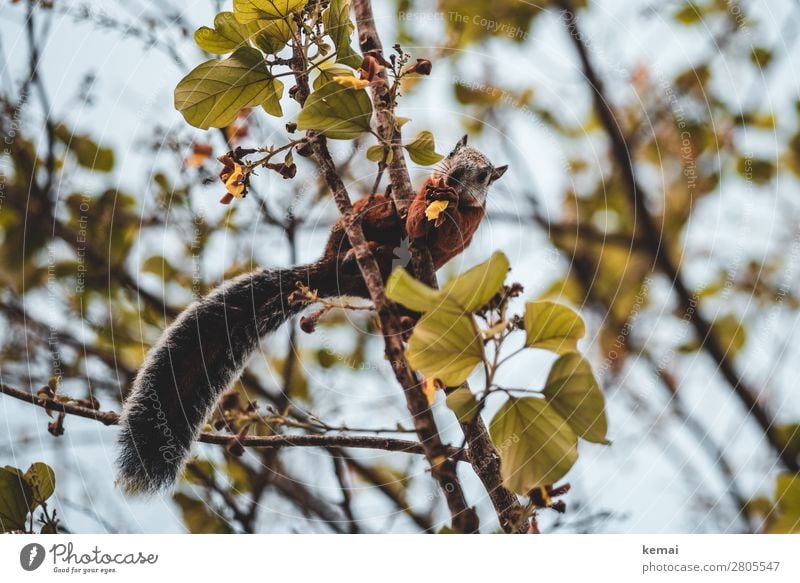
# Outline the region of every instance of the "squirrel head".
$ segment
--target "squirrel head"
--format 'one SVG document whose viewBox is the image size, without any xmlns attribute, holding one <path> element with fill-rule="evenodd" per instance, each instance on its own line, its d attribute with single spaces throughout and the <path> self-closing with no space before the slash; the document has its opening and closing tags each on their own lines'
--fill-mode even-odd
<svg viewBox="0 0 800 583">
<path fill-rule="evenodd" d="M 484 206 L 489 186 L 501 177 L 509 169 L 507 165 L 495 167 L 483 153 L 477 149 L 466 145 L 468 136 L 464 135 L 458 142 L 450 153 L 439 164 L 434 172 L 433 178 L 443 178 L 446 184 L 454 188 L 463 196 L 462 200 L 473 206 Z"/>
</svg>

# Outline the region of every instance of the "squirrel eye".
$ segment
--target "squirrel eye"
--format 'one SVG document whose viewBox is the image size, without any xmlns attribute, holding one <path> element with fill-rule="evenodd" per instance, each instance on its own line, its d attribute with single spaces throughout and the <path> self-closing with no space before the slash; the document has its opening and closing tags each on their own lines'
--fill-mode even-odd
<svg viewBox="0 0 800 583">
<path fill-rule="evenodd" d="M 483 182 L 487 179 L 489 174 L 487 169 L 483 169 L 485 170 L 481 170 L 477 177 L 479 182 Z"/>
<path fill-rule="evenodd" d="M 461 184 L 464 174 L 464 168 L 456 168 L 450 175 L 450 181 L 455 185 Z"/>
</svg>

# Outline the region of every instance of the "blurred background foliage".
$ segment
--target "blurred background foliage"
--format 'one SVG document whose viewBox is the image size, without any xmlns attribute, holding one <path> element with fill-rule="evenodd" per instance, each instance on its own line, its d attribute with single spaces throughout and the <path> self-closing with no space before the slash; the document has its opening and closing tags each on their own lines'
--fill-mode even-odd
<svg viewBox="0 0 800 583">
<path fill-rule="evenodd" d="M 612 449 L 586 447 L 566 514 L 544 517 L 542 531 L 614 532 L 619 531 L 783 532 L 798 530 L 800 436 L 797 362 L 798 274 L 800 255 L 800 103 L 796 73 L 798 2 L 702 1 L 573 3 L 579 31 L 565 27 L 562 2 L 397 0 L 374 6 L 383 40 L 434 62 L 431 79 L 407 83 L 399 112 L 413 118 L 406 135 L 430 128 L 444 151 L 464 132 L 495 161 L 512 168 L 489 202 L 489 215 L 470 250 L 442 271 L 456 273 L 503 247 L 528 298 L 557 298 L 578 308 L 591 326 L 585 345 L 608 399 Z M 171 109 L 171 88 L 204 57 L 191 38 L 225 3 L 97 2 L 5 2 L 0 11 L 0 171 L 0 382 L 34 392 L 49 384 L 60 394 L 115 411 L 146 351 L 181 308 L 224 278 L 258 266 L 293 264 L 316 257 L 337 212 L 310 162 L 299 159 L 294 181 L 266 174 L 253 179 L 247 200 L 222 208 L 216 156 L 235 146 L 269 145 L 283 125 L 259 111 L 246 112 L 223 130 L 194 131 Z M 112 482 L 113 428 L 68 417 L 59 431 L 42 410 L 3 398 L 2 463 L 24 468 L 43 459 L 55 468 L 59 484 L 49 501 L 67 529 L 93 531 L 289 532 L 432 531 L 448 519 L 423 464 L 407 456 L 340 450 L 250 450 L 244 456 L 203 445 L 176 493 L 152 503 L 124 499 Z M 258 404 L 259 432 L 367 430 L 403 437 L 412 425 L 382 355 L 373 319 L 363 312 L 338 312 L 323 319 L 315 335 L 303 335 L 294 322 L 269 339 L 211 421 L 218 428 L 245 422 Z M 367 139 L 333 151 L 350 191 L 364 195 L 372 185 L 376 166 L 366 159 Z M 621 157 L 593 97 L 593 81 L 572 40 L 577 36 L 602 84 L 601 102 L 610 103 L 626 148 Z M 640 205 L 633 205 L 624 163 L 635 168 Z M 530 362 L 512 377 L 528 383 L 538 366 Z M 487 499 L 475 499 L 481 516 L 493 516 Z M 287 122 L 298 112 L 289 102 L 283 107 Z"/>
</svg>

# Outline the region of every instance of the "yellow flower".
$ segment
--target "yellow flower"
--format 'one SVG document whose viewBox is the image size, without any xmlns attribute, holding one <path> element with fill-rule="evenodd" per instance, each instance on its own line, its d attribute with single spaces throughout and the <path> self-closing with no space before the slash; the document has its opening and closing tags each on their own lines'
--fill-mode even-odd
<svg viewBox="0 0 800 583">
<path fill-rule="evenodd" d="M 225 181 L 226 191 L 237 198 L 242 198 L 245 192 L 244 171 L 244 167 L 236 162 L 233 170 Z"/>
<path fill-rule="evenodd" d="M 356 90 L 362 89 L 369 86 L 369 81 L 365 79 L 359 79 L 354 76 L 350 75 L 340 75 L 332 77 L 332 80 L 337 83 L 345 87 Z"/>
<path fill-rule="evenodd" d="M 441 389 L 443 386 L 441 382 L 437 379 L 426 378 L 424 381 L 422 387 L 424 395 L 425 394 L 429 406 L 432 406 L 435 400 L 435 393 L 437 389 Z"/>
<path fill-rule="evenodd" d="M 425 211 L 425 215 L 429 221 L 434 221 L 438 219 L 441 214 L 449 205 L 449 201 L 432 201 L 428 206 Z"/>
</svg>

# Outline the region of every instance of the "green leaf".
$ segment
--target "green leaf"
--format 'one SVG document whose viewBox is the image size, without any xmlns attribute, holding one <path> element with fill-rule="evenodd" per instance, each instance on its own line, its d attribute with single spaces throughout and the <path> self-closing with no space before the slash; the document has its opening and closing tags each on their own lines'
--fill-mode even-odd
<svg viewBox="0 0 800 583">
<path fill-rule="evenodd" d="M 566 420 L 578 436 L 595 443 L 606 443 L 607 424 L 604 397 L 594 376 L 590 365 L 577 353 L 569 353 L 560 357 L 551 368 L 543 394 L 554 410 Z"/>
<path fill-rule="evenodd" d="M 53 470 L 46 464 L 38 462 L 31 465 L 24 475 L 25 479 L 31 488 L 33 494 L 32 501 L 32 510 L 48 499 L 53 493 L 55 489 L 55 475 Z"/>
<path fill-rule="evenodd" d="M 226 456 L 225 461 L 225 469 L 228 478 L 231 484 L 231 489 L 241 495 L 242 494 L 251 492 L 253 487 L 253 481 L 258 479 L 246 465 L 238 458 L 231 456 Z"/>
<path fill-rule="evenodd" d="M 685 25 L 690 25 L 702 21 L 702 9 L 694 2 L 687 2 L 675 15 L 675 19 L 679 22 Z"/>
<path fill-rule="evenodd" d="M 180 274 L 171 263 L 163 256 L 156 255 L 150 257 L 143 262 L 140 268 L 140 273 L 151 273 L 160 277 L 166 281 L 172 281 Z"/>
<path fill-rule="evenodd" d="M 238 49 L 227 59 L 212 59 L 201 64 L 183 78 L 176 87 L 174 97 L 175 108 L 180 111 L 189 124 L 202 129 L 227 126 L 234 120 L 241 109 L 262 104 L 274 99 L 276 88 L 274 81 L 265 68 L 262 54 L 256 49 L 244 47 Z"/>
<path fill-rule="evenodd" d="M 349 17 L 351 0 L 331 0 L 329 7 L 323 12 L 322 17 L 325 32 L 332 40 L 336 50 L 337 62 L 357 69 L 364 59 L 351 47 L 351 35 L 355 27 Z"/>
<path fill-rule="evenodd" d="M 293 12 L 298 12 L 304 7 L 308 0 L 234 0 L 233 5 L 234 13 L 237 20 L 241 23 L 248 23 L 258 20 L 269 20 L 282 18 Z"/>
<path fill-rule="evenodd" d="M 430 131 L 425 130 L 417 134 L 413 141 L 404 146 L 413 161 L 420 165 L 427 166 L 435 164 L 441 160 L 443 156 L 435 151 L 435 143 L 433 135 Z"/>
<path fill-rule="evenodd" d="M 437 378 L 448 386 L 457 386 L 464 382 L 478 363 L 482 362 L 485 354 L 480 334 L 471 316 L 456 315 L 446 309 L 436 309 L 423 316 L 417 324 L 409 341 L 406 353 L 410 366 L 421 373 L 427 378 Z"/>
<path fill-rule="evenodd" d="M 353 70 L 344 66 L 330 65 L 325 63 L 319 67 L 319 71 L 312 84 L 314 91 L 318 90 L 327 83 L 332 82 L 334 77 L 348 75 L 353 75 Z"/>
<path fill-rule="evenodd" d="M 475 417 L 479 412 L 479 404 L 473 393 L 469 389 L 464 387 L 460 387 L 446 395 L 446 406 L 453 411 L 460 422 L 465 424 L 473 421 Z"/>
<path fill-rule="evenodd" d="M 510 398 L 499 410 L 490 424 L 490 435 L 501 459 L 501 475 L 505 486 L 513 491 L 524 495 L 536 487 L 555 483 L 566 475 L 577 459 L 577 438 L 567 423 L 545 400 L 536 398 Z"/>
<path fill-rule="evenodd" d="M 210 461 L 201 459 L 196 459 L 187 464 L 182 473 L 182 477 L 187 483 L 199 486 L 206 486 L 213 481 L 216 474 L 216 470 L 214 466 Z"/>
<path fill-rule="evenodd" d="M 281 51 L 287 44 L 289 40 L 293 37 L 292 26 L 286 19 L 277 19 L 275 20 L 259 20 L 252 23 L 249 26 L 251 30 L 251 38 L 256 47 L 268 54 L 275 54 Z"/>
<path fill-rule="evenodd" d="M 337 139 L 353 139 L 370 130 L 370 124 L 372 112 L 372 104 L 365 90 L 357 90 L 345 88 L 334 82 L 329 82 L 322 86 L 308 97 L 305 104 L 298 117 L 298 129 L 305 130 L 316 130 L 325 134 L 328 138 Z"/>
<path fill-rule="evenodd" d="M 729 356 L 734 357 L 739 353 L 746 343 L 747 337 L 745 326 L 732 314 L 727 314 L 712 322 L 712 331 L 716 336 L 721 346 Z M 701 346 L 700 342 L 696 339 L 692 339 L 676 347 L 678 351 L 684 353 L 690 353 L 698 351 Z"/>
<path fill-rule="evenodd" d="M 172 497 L 181 509 L 183 520 L 190 533 L 197 534 L 228 534 L 233 532 L 230 526 L 221 515 L 216 512 L 205 502 L 199 499 L 191 497 L 179 491 Z"/>
<path fill-rule="evenodd" d="M 780 439 L 785 445 L 787 452 L 795 457 L 800 457 L 800 423 L 784 424 L 777 427 L 776 432 Z"/>
<path fill-rule="evenodd" d="M 216 54 L 227 54 L 248 43 L 249 34 L 247 27 L 237 21 L 232 12 L 219 12 L 214 19 L 214 28 L 202 27 L 195 32 L 194 38 L 197 45 L 205 51 Z"/>
<path fill-rule="evenodd" d="M 19 470 L 12 468 L 1 468 L 0 473 L 0 534 L 16 530 L 24 530 L 26 521 L 33 495 L 31 488 Z"/>
<path fill-rule="evenodd" d="M 800 475 L 796 475 L 785 473 L 778 476 L 776 480 L 775 499 L 782 512 L 793 514 L 800 519 Z"/>
<path fill-rule="evenodd" d="M 737 172 L 748 181 L 751 181 L 757 185 L 764 185 L 769 183 L 775 175 L 777 170 L 775 163 L 772 160 L 746 157 L 741 157 L 737 162 Z"/>
<path fill-rule="evenodd" d="M 713 322 L 712 329 L 716 332 L 724 350 L 732 357 L 737 355 L 745 345 L 747 337 L 745 326 L 732 314 L 728 314 Z"/>
<path fill-rule="evenodd" d="M 559 354 L 577 351 L 577 341 L 585 335 L 585 326 L 581 317 L 571 309 L 561 304 L 549 301 L 527 302 L 524 319 L 527 336 L 526 345 L 530 347 L 549 350 Z"/>
<path fill-rule="evenodd" d="M 366 154 L 367 159 L 374 162 L 378 163 L 383 161 L 385 148 L 382 144 L 377 144 L 368 148 Z M 393 156 L 393 152 L 390 148 L 386 153 L 386 164 L 391 163 Z"/>
<path fill-rule="evenodd" d="M 112 170 L 114 165 L 114 153 L 112 149 L 99 146 L 99 145 L 86 135 L 73 134 L 71 130 L 61 123 L 55 127 L 55 135 L 60 141 L 64 143 L 74 156 L 79 165 L 92 170 L 100 172 L 108 172 Z"/>
<path fill-rule="evenodd" d="M 448 300 L 456 303 L 463 307 L 465 312 L 470 313 L 484 306 L 501 290 L 510 266 L 507 258 L 503 252 L 495 252 L 488 260 L 472 268 L 448 282 L 442 289 L 442 295 Z"/>
<path fill-rule="evenodd" d="M 766 532 L 769 534 L 800 534 L 800 515 L 788 514 L 780 516 L 770 524 Z"/>
<path fill-rule="evenodd" d="M 800 533 L 800 475 L 786 474 L 780 474 L 776 480 L 775 499 L 779 514 L 777 518 L 769 525 L 768 532 L 775 534 L 789 534 Z"/>
<path fill-rule="evenodd" d="M 276 117 L 282 117 L 283 113 L 280 101 L 284 90 L 284 84 L 279 80 L 274 77 L 271 81 L 271 87 L 261 105 L 265 112 Z"/>
<path fill-rule="evenodd" d="M 468 314 L 485 305 L 500 291 L 509 268 L 508 258 L 501 252 L 495 252 L 491 258 L 449 281 L 441 290 L 436 290 L 418 281 L 402 268 L 395 269 L 387 283 L 387 296 L 394 301 L 414 311 L 423 312 L 439 309 L 455 314 Z"/>
<path fill-rule="evenodd" d="M 760 68 L 764 68 L 768 67 L 771 62 L 773 58 L 773 54 L 770 50 L 763 47 L 753 47 L 750 57 L 751 61 Z"/>
<path fill-rule="evenodd" d="M 411 310 L 422 313 L 440 309 L 447 311 L 456 315 L 462 315 L 463 311 L 460 307 L 453 304 L 443 297 L 442 292 L 434 289 L 421 282 L 412 276 L 403 267 L 398 267 L 391 274 L 386 285 L 386 294 L 388 298 Z"/>
</svg>

